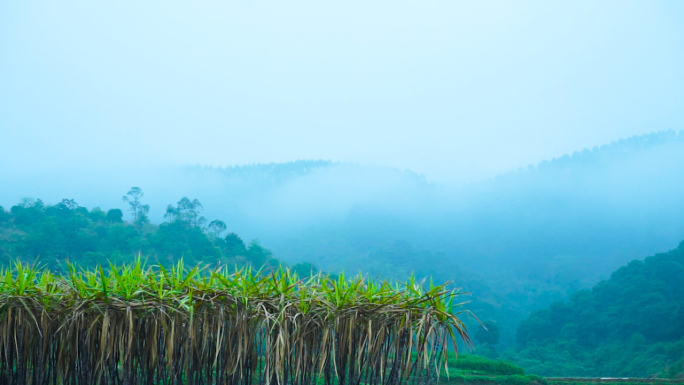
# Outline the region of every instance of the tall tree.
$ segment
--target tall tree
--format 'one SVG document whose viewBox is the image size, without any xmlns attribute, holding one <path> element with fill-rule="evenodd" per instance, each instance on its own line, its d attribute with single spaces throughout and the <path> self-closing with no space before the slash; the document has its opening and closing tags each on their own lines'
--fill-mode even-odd
<svg viewBox="0 0 684 385">
<path fill-rule="evenodd" d="M 140 226 L 144 223 L 150 221 L 147 215 L 149 212 L 149 205 L 143 205 L 141 202 L 141 198 L 145 195 L 141 188 L 137 187 L 132 187 L 126 195 L 122 197 L 123 201 L 129 204 L 132 215 L 133 213 L 134 223 Z"/>
<path fill-rule="evenodd" d="M 111 209 L 107 211 L 106 217 L 107 221 L 114 223 L 120 223 L 124 220 L 122 220 L 123 215 L 121 210 L 119 209 Z"/>
<path fill-rule="evenodd" d="M 191 200 L 184 196 L 177 204 L 176 207 L 168 205 L 165 217 L 172 221 L 184 222 L 193 227 L 202 227 L 207 220 L 199 214 L 203 208 L 203 207 L 197 199 Z"/>
<path fill-rule="evenodd" d="M 227 228 L 226 223 L 220 220 L 213 220 L 208 226 L 208 230 L 212 233 L 218 238 L 220 238 L 220 234 L 226 230 Z"/>
</svg>

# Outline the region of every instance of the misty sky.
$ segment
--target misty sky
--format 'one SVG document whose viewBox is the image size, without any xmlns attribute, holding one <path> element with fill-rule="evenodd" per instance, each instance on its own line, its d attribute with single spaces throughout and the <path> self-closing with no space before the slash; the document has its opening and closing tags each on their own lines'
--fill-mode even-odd
<svg viewBox="0 0 684 385">
<path fill-rule="evenodd" d="M 501 1 L 261 1 L 61 1 L 53 2 L 0 1 L 0 171 L 6 173 L 100 168 L 108 173 L 138 165 L 171 165 L 192 164 L 225 165 L 305 159 L 326 159 L 413 169 L 436 181 L 456 183 L 472 181 L 571 152 L 637 134 L 684 127 L 684 1 Z"/>
</svg>

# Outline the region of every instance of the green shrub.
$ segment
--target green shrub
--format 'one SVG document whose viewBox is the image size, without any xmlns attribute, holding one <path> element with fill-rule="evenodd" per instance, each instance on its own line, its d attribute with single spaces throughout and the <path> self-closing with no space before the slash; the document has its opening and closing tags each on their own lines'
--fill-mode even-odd
<svg viewBox="0 0 684 385">
<path fill-rule="evenodd" d="M 479 375 L 475 374 L 473 375 L 458 374 L 454 375 L 450 375 L 448 381 L 445 377 L 441 382 L 451 384 L 481 384 L 514 385 L 544 384 L 546 383 L 544 379 L 536 376 L 516 375 L 505 375 L 497 376 Z"/>
<path fill-rule="evenodd" d="M 525 375 L 524 369 L 509 362 L 492 360 L 481 356 L 462 354 L 456 357 L 450 355 L 448 359 L 448 365 L 453 368 L 466 371 L 475 371 L 495 375 Z"/>
</svg>

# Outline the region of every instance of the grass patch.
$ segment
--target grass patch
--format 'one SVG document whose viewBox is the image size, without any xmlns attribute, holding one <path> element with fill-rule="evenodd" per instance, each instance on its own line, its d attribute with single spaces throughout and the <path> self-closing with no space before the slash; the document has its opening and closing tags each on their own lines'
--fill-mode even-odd
<svg viewBox="0 0 684 385">
<path fill-rule="evenodd" d="M 481 356 L 466 354 L 460 354 L 457 358 L 454 354 L 449 354 L 447 359 L 449 371 L 449 377 L 440 377 L 439 383 L 444 384 L 503 385 L 529 385 L 546 384 L 545 378 L 534 375 L 529 375 L 525 374 L 524 369 L 514 364 L 507 362 L 494 360 Z"/>
</svg>

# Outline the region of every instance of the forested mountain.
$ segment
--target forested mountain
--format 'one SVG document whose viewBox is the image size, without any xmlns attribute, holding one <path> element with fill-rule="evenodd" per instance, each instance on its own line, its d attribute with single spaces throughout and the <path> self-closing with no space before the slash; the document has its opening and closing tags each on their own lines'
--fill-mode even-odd
<svg viewBox="0 0 684 385">
<path fill-rule="evenodd" d="M 542 375 L 647 377 L 656 374 L 684 377 L 684 241 L 677 249 L 640 260 L 635 260 L 614 272 L 609 279 L 599 283 L 590 290 L 583 290 L 573 294 L 569 301 L 554 303 L 548 308 L 532 313 L 529 318 L 520 324 L 517 333 L 518 355 L 511 356 L 524 365 L 528 370 Z"/>
<path fill-rule="evenodd" d="M 510 346 L 517 325 L 529 312 L 566 298 L 577 290 L 590 287 L 630 260 L 671 248 L 684 237 L 684 203 L 681 199 L 684 185 L 684 133 L 663 132 L 626 139 L 545 162 L 475 185 L 453 188 L 428 183 L 418 177 L 405 176 L 388 183 L 384 201 L 370 195 L 349 209 L 344 216 L 319 222 L 285 238 L 273 237 L 269 242 L 277 254 L 287 260 L 298 258 L 316 262 L 323 268 L 371 271 L 375 274 L 400 275 L 412 270 L 423 273 L 430 266 L 436 279 L 451 280 L 473 292 L 489 305 L 490 311 L 477 314 L 483 319 L 499 319 L 503 347 Z"/>
<path fill-rule="evenodd" d="M 65 173 L 34 176 L 0 172 L 0 202 L 8 207 L 24 196 L 39 196 L 52 203 L 69 196 L 84 206 L 118 207 L 121 195 L 113 193 L 135 185 L 144 188 L 152 222 L 161 223 L 164 219 L 166 204 L 184 196 L 196 197 L 203 203 L 206 215 L 224 220 L 227 227 L 247 239 L 258 238 L 279 258 L 289 263 L 311 262 L 324 271 L 363 272 L 373 276 L 404 277 L 411 272 L 454 284 L 474 293 L 476 314 L 483 320 L 497 320 L 501 333 L 500 350 L 513 346 L 516 326 L 532 312 L 591 286 L 628 261 L 675 247 L 684 236 L 684 178 L 684 133 L 669 131 L 629 138 L 548 161 L 480 183 L 457 187 L 428 182 L 424 177 L 411 171 L 324 161 L 299 161 L 287 163 L 228 167 L 138 168 L 110 175 L 97 170 L 76 175 Z M 125 212 L 125 219 L 135 221 Z"/>
</svg>

